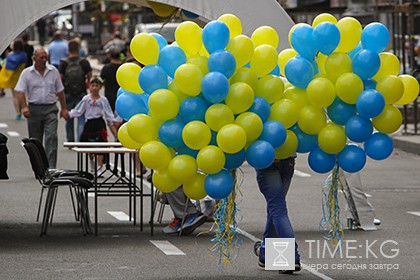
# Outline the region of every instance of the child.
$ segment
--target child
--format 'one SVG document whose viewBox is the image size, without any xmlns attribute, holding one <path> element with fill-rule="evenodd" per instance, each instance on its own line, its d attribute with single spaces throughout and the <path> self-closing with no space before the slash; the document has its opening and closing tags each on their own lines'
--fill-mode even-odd
<svg viewBox="0 0 420 280">
<path fill-rule="evenodd" d="M 101 78 L 97 76 L 93 76 L 90 81 L 89 88 L 89 94 L 84 96 L 82 100 L 76 105 L 76 107 L 69 112 L 69 118 L 79 117 L 84 115 L 86 121 L 80 140 L 82 142 L 107 142 L 107 138 L 108 136 L 105 122 L 103 118 L 104 116 L 107 121 L 110 129 L 115 138 L 117 134 L 117 129 L 115 126 L 116 120 L 106 97 L 100 95 L 99 93 L 103 83 Z M 98 170 L 102 169 L 103 156 L 98 156 Z M 91 169 L 93 169 L 92 156 L 90 156 L 91 162 Z"/>
</svg>

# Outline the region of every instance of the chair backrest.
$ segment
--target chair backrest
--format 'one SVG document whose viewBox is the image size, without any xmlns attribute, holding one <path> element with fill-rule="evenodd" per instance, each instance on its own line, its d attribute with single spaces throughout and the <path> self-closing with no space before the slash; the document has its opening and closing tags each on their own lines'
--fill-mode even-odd
<svg viewBox="0 0 420 280">
<path fill-rule="evenodd" d="M 39 139 L 35 138 L 31 137 L 33 138 L 25 138 L 21 140 L 25 143 L 28 142 L 34 143 L 36 147 L 38 150 L 42 160 L 47 169 L 49 168 L 49 163 L 47 155 L 44 147 Z"/>
<path fill-rule="evenodd" d="M 34 143 L 30 142 L 24 142 L 24 147 L 28 154 L 30 161 L 32 169 L 37 180 L 45 180 L 47 168 L 44 164 L 38 149 Z"/>
</svg>

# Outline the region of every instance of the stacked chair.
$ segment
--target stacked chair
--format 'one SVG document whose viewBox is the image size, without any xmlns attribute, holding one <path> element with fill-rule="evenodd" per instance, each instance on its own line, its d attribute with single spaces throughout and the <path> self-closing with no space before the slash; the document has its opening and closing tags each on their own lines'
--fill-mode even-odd
<svg viewBox="0 0 420 280">
<path fill-rule="evenodd" d="M 83 231 L 84 235 L 91 233 L 89 210 L 88 209 L 87 197 L 88 189 L 93 187 L 92 178 L 93 180 L 93 175 L 89 173 L 76 171 L 77 170 L 68 170 L 50 169 L 45 151 L 40 141 L 34 138 L 22 138 L 23 145 L 28 154 L 35 177 L 41 184 L 41 194 L 38 207 L 37 220 L 39 219 L 43 195 L 43 191 L 47 191 L 47 194 L 44 205 L 44 211 L 41 229 L 41 236 L 46 235 L 49 223 L 52 223 L 52 219 L 54 211 L 58 188 L 64 186 L 69 187 L 76 220 L 79 220 Z M 75 207 L 73 195 L 76 199 L 76 205 Z"/>
</svg>

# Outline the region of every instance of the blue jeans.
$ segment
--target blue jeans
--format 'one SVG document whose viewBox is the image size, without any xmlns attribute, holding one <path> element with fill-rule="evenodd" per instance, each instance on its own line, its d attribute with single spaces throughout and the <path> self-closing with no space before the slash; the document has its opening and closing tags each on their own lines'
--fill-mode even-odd
<svg viewBox="0 0 420 280">
<path fill-rule="evenodd" d="M 256 169 L 258 185 L 267 202 L 267 218 L 266 225 L 263 236 L 263 241 L 261 246 L 259 255 L 260 261 L 265 262 L 265 238 L 295 238 L 294 232 L 288 216 L 286 201 L 286 195 L 288 191 L 294 171 L 295 159 L 294 157 L 290 157 L 279 161 L 275 161 L 272 165 L 265 169 Z M 298 252 L 298 247 L 295 243 L 295 259 L 300 261 L 300 256 Z"/>
<path fill-rule="evenodd" d="M 81 116 L 75 119 L 77 119 L 77 125 L 76 136 L 75 138 L 74 131 L 74 119 L 70 119 L 66 121 L 66 133 L 67 141 L 70 142 L 80 141 L 80 137 L 84 127 L 85 121 L 85 116 Z M 66 102 L 67 108 L 69 111 L 74 108 L 75 108 L 77 104 L 78 104 L 85 94 L 86 93 L 81 93 L 83 94 L 76 95 L 66 94 Z"/>
</svg>

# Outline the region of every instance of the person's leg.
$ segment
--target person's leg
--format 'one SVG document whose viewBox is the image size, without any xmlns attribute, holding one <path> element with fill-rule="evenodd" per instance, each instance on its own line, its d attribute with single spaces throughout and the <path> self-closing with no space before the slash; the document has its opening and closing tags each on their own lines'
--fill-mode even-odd
<svg viewBox="0 0 420 280">
<path fill-rule="evenodd" d="M 30 116 L 27 121 L 28 133 L 28 137 L 30 138 L 34 138 L 38 139 L 42 144 L 43 142 L 44 129 L 43 116 L 43 111 L 42 106 L 33 105 L 29 105 L 30 115 Z"/>
<path fill-rule="evenodd" d="M 22 115 L 21 111 L 22 111 L 21 107 L 17 94 L 13 88 L 11 89 L 13 96 L 13 104 L 15 108 L 16 115 L 16 119 L 19 120 L 21 119 L 21 113 Z"/>
<path fill-rule="evenodd" d="M 58 136 L 57 137 L 58 119 L 57 115 L 58 111 L 58 107 L 54 104 L 55 105 L 49 105 L 45 106 L 44 128 L 45 138 L 45 149 L 49 160 L 50 168 L 56 168 L 57 160 Z"/>
<path fill-rule="evenodd" d="M 65 129 L 66 127 L 66 138 L 68 142 L 73 142 L 75 141 L 74 132 L 74 119 L 70 119 L 66 120 Z"/>
<path fill-rule="evenodd" d="M 197 209 L 196 208 L 192 203 L 190 199 L 187 200 L 187 198 L 183 191 L 182 186 L 181 186 L 174 191 L 169 193 L 165 194 L 168 202 L 173 212 L 174 216 L 178 218 L 178 219 L 182 219 L 184 215 L 185 205 L 186 201 L 188 204 L 186 214 L 193 214 L 197 213 Z"/>
<path fill-rule="evenodd" d="M 76 139 L 79 143 L 80 142 L 80 138 L 84 128 L 85 121 L 85 117 L 83 116 L 77 118 L 77 130 L 76 134 L 77 132 Z"/>
<path fill-rule="evenodd" d="M 266 200 L 267 204 L 268 214 L 270 218 L 266 221 L 271 221 L 278 237 L 281 238 L 296 238 L 288 216 L 285 197 L 285 192 L 280 174 L 281 170 L 281 163 L 277 162 L 265 169 L 261 170 L 257 170 L 257 179 L 258 185 Z M 265 257 L 262 251 L 260 251 L 260 260 L 265 262 Z M 297 260 L 301 259 L 296 247 L 295 254 L 296 261 Z M 272 234 L 271 231 L 264 232 L 264 234 L 268 235 Z M 270 224 L 265 227 L 270 229 Z"/>
</svg>

